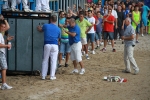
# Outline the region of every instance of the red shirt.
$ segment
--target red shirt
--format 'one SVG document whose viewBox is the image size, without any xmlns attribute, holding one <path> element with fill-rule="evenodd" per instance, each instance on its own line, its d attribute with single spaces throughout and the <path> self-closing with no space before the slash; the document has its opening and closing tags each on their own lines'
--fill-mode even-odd
<svg viewBox="0 0 150 100">
<path fill-rule="evenodd" d="M 112 32 L 114 32 L 114 24 L 112 23 L 106 22 L 105 20 L 104 24 L 103 31 Z M 107 15 L 103 17 L 105 19 L 106 17 L 108 22 L 109 21 L 115 21 L 115 19 L 113 15 L 111 15 L 107 18 Z"/>
<path fill-rule="evenodd" d="M 93 16 L 95 19 L 94 30 L 95 32 L 96 30 L 96 20 L 98 20 L 97 16 Z"/>
</svg>

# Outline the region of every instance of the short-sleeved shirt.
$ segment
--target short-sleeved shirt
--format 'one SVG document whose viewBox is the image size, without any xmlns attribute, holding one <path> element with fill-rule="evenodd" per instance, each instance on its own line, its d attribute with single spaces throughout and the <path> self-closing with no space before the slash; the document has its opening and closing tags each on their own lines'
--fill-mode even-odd
<svg viewBox="0 0 150 100">
<path fill-rule="evenodd" d="M 63 28 L 61 33 L 61 42 L 64 43 L 68 43 L 69 41 L 69 35 L 63 31 L 64 30 L 68 31 L 68 29 L 67 28 Z"/>
<path fill-rule="evenodd" d="M 96 32 L 101 32 L 102 30 L 102 22 L 103 22 L 102 18 L 98 18 L 98 24 L 96 26 Z"/>
<path fill-rule="evenodd" d="M 42 29 L 44 33 L 44 44 L 54 44 L 58 45 L 58 39 L 59 39 L 61 35 L 61 31 L 59 27 L 54 24 L 44 24 L 42 28 Z"/>
<path fill-rule="evenodd" d="M 118 17 L 117 21 L 118 19 L 118 26 L 121 27 L 122 27 L 123 23 L 123 22 L 125 19 L 124 13 L 121 11 L 122 12 L 117 12 Z"/>
<path fill-rule="evenodd" d="M 64 25 L 65 23 L 66 18 L 59 18 L 59 24 Z M 60 27 L 60 29 L 61 29 L 61 28 Z"/>
<path fill-rule="evenodd" d="M 6 45 L 5 44 L 5 43 L 2 33 L 0 33 L 0 44 Z M 5 48 L 0 48 L 0 52 L 4 53 L 5 55 Z"/>
<path fill-rule="evenodd" d="M 60 24 L 64 25 L 65 23 L 66 18 L 60 18 L 59 20 L 59 24 Z"/>
<path fill-rule="evenodd" d="M 89 18 L 88 16 L 87 20 L 91 23 L 95 24 L 95 18 L 93 17 Z M 89 32 L 88 31 L 88 35 L 90 33 L 95 33 L 94 26 L 93 26 Z"/>
<path fill-rule="evenodd" d="M 92 24 L 88 21 L 85 19 L 82 20 L 84 21 L 80 21 L 78 18 L 76 21 L 77 24 L 80 28 L 81 32 L 80 37 L 82 38 L 86 38 L 86 33 L 85 33 L 87 29 L 88 26 L 89 28 Z"/>
<path fill-rule="evenodd" d="M 124 36 L 127 37 L 129 37 L 134 34 L 135 36 L 135 31 L 132 25 L 131 24 L 127 26 L 124 32 Z M 131 40 L 124 40 L 125 45 L 128 46 L 135 45 L 135 39 Z"/>
<path fill-rule="evenodd" d="M 104 24 L 103 31 L 112 32 L 114 32 L 114 24 L 110 23 L 109 23 L 105 21 Z M 115 19 L 113 15 L 111 15 L 107 18 L 107 15 L 103 17 L 108 19 L 106 20 L 111 21 L 115 21 Z"/>
<path fill-rule="evenodd" d="M 75 43 L 78 43 L 80 40 L 80 31 L 81 33 L 79 26 L 77 25 L 73 26 L 75 27 L 71 27 L 69 26 L 67 27 L 69 31 L 69 32 L 73 33 L 77 33 L 76 34 L 74 37 L 70 36 L 69 37 L 69 44 L 71 45 Z"/>
</svg>

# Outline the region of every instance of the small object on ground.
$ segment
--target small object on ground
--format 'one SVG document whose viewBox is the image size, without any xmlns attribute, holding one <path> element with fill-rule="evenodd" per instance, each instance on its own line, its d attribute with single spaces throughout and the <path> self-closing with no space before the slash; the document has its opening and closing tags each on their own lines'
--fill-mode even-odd
<svg viewBox="0 0 150 100">
<path fill-rule="evenodd" d="M 122 83 L 123 82 L 127 82 L 127 79 L 123 78 L 122 78 L 119 76 L 115 76 L 107 75 L 109 76 L 104 76 L 104 78 L 103 79 L 110 82 L 118 82 Z"/>
</svg>

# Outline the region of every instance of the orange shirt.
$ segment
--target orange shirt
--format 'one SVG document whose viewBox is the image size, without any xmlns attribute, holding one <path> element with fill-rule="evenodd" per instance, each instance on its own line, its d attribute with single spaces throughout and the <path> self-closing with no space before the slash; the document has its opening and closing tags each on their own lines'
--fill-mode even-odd
<svg viewBox="0 0 150 100">
<path fill-rule="evenodd" d="M 107 31 L 107 32 L 114 32 L 114 24 L 113 23 L 106 22 L 106 21 L 104 23 L 103 31 Z M 107 21 L 115 21 L 115 19 L 114 16 L 111 15 L 108 17 L 108 15 L 105 16 L 103 18 L 106 19 L 107 18 Z M 108 17 L 108 18 L 107 17 Z"/>
</svg>

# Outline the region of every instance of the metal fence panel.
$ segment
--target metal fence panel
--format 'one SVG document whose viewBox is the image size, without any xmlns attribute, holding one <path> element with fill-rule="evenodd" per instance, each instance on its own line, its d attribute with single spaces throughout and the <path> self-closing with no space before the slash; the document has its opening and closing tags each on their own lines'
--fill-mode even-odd
<svg viewBox="0 0 150 100">
<path fill-rule="evenodd" d="M 48 20 L 46 20 L 34 19 L 33 22 L 33 70 L 41 70 L 42 62 L 43 48 L 42 48 L 44 44 L 44 34 L 37 31 L 37 27 L 39 24 L 39 22 L 41 26 L 42 25 L 45 23 L 48 23 Z"/>
<path fill-rule="evenodd" d="M 11 36 L 14 36 L 14 38 L 11 42 L 12 46 L 11 50 L 9 50 L 7 54 L 8 62 L 8 69 L 11 70 L 15 70 L 16 66 L 16 62 L 15 64 L 16 60 L 15 58 L 16 52 L 15 53 L 16 49 L 15 47 L 16 45 L 16 37 L 15 39 L 16 33 L 16 19 L 14 18 L 10 18 L 9 17 L 8 22 L 10 26 L 10 28 L 8 32 Z"/>
<path fill-rule="evenodd" d="M 16 38 L 17 38 L 16 42 L 17 40 L 16 45 L 17 50 L 16 52 L 17 68 L 18 71 L 31 71 L 32 65 L 32 19 L 17 19 L 17 31 Z"/>
</svg>

